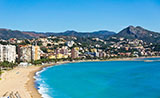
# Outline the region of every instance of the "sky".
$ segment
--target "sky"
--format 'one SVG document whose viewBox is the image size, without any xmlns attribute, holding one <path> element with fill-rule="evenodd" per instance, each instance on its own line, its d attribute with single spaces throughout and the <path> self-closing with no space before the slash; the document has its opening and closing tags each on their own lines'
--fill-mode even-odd
<svg viewBox="0 0 160 98">
<path fill-rule="evenodd" d="M 72 30 L 84 32 L 84 31 L 91 32 L 89 31 L 107 30 L 117 32 L 130 25 L 137 26 L 141 26 L 147 29 L 154 31 L 160 32 L 160 0 L 0 0 L 0 28 L 5 28 L 9 29 L 27 31 L 50 32 L 62 32 L 68 30 Z"/>
</svg>

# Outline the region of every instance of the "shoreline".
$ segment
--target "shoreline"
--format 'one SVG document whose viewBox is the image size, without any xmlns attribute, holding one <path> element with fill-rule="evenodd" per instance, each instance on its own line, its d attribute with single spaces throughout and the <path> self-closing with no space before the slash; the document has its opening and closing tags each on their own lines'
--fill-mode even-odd
<svg viewBox="0 0 160 98">
<path fill-rule="evenodd" d="M 38 71 L 36 70 L 40 68 L 41 67 L 33 66 L 30 66 L 26 67 L 16 67 L 12 70 L 6 71 L 2 74 L 2 79 L 0 81 L 0 85 L 1 83 L 0 87 L 1 91 L 0 89 L 0 97 L 2 97 L 6 98 L 7 96 L 11 96 L 11 94 L 14 98 L 17 93 L 18 91 L 18 95 L 22 98 L 31 98 L 30 93 L 31 92 L 26 89 L 26 83 L 30 80 L 32 79 L 28 76 L 31 72 L 33 72 Z"/>
<path fill-rule="evenodd" d="M 26 84 L 26 87 L 24 87 L 28 89 L 27 90 L 30 94 L 31 98 L 42 98 L 42 96 L 39 92 L 37 88 L 35 88 L 35 80 L 37 80 L 33 77 L 36 76 L 36 73 L 44 69 L 45 68 L 52 66 L 63 64 L 68 63 L 70 62 L 61 62 L 59 63 L 55 63 L 44 65 L 41 66 L 41 64 L 37 70 L 33 71 L 28 75 L 29 79 Z"/>
<path fill-rule="evenodd" d="M 13 85 L 14 87 L 14 84 L 13 84 L 11 79 L 10 78 L 15 78 L 16 73 L 19 72 L 21 76 L 22 75 L 21 77 L 14 79 L 18 81 L 15 81 L 18 82 L 17 85 L 21 86 L 19 87 L 17 87 L 17 91 L 19 91 L 19 94 L 24 97 L 21 98 L 42 98 L 42 96 L 39 92 L 37 88 L 35 86 L 35 80 L 37 80 L 33 77 L 36 76 L 36 73 L 42 70 L 47 67 L 58 65 L 69 63 L 86 62 L 91 62 L 108 61 L 133 61 L 137 59 L 144 58 L 160 58 L 160 56 L 154 56 L 150 57 L 140 57 L 136 58 L 138 57 L 130 58 L 116 58 L 105 60 L 86 60 L 70 61 L 64 61 L 56 63 L 47 64 L 45 65 L 29 66 L 25 68 L 26 67 L 17 67 L 12 70 L 6 72 L 2 74 L 2 80 L 0 80 L 0 83 L 6 82 L 6 81 L 11 84 L 9 85 L 6 84 L 8 83 L 3 83 L 10 89 Z M 5 92 L 4 90 L 3 93 L 2 95 L 2 93 L 0 90 L 0 97 L 2 97 L 7 90 L 8 91 L 9 91 L 7 88 Z M 21 83 L 22 81 L 17 79 L 21 79 L 24 78 L 23 83 Z M 0 87 L 0 89 L 2 89 L 6 86 L 2 86 L 3 84 Z M 26 74 L 25 77 L 25 79 L 23 75 Z M 6 75 L 9 73 L 11 75 Z M 14 90 L 13 87 L 11 90 Z M 17 84 L 15 82 L 15 85 Z M 23 90 L 23 92 L 20 91 Z M 28 96 L 30 97 L 25 97 Z M 24 71 L 26 72 L 23 72 Z M 8 78 L 9 77 L 9 80 Z"/>
<path fill-rule="evenodd" d="M 31 98 L 41 98 L 41 94 L 37 91 L 39 90 L 35 88 L 35 78 L 34 80 L 35 73 L 43 69 L 44 68 L 39 67 L 37 70 L 30 72 L 28 76 L 29 78 L 29 79 L 26 84 L 25 87 L 26 89 L 27 87 L 27 90 L 30 94 Z"/>
<path fill-rule="evenodd" d="M 86 62 L 94 62 L 109 61 L 133 61 L 131 60 L 135 61 L 133 60 L 137 61 L 134 59 L 147 58 L 160 58 L 160 56 L 153 56 L 151 57 L 140 57 L 136 58 L 138 57 L 130 58 L 116 58 L 105 60 L 85 60 L 71 61 L 65 61 L 58 63 L 51 64 L 42 66 L 37 70 L 31 73 L 30 74 L 30 79 L 27 83 L 28 88 L 27 86 L 27 88 L 30 93 L 31 91 L 30 95 L 31 93 L 32 98 L 42 98 L 42 96 L 39 92 L 37 88 L 35 88 L 35 80 L 37 80 L 33 77 L 36 76 L 36 73 L 42 70 L 44 69 L 42 68 L 46 68 L 52 66 L 59 65 L 67 63 L 71 63 Z"/>
</svg>

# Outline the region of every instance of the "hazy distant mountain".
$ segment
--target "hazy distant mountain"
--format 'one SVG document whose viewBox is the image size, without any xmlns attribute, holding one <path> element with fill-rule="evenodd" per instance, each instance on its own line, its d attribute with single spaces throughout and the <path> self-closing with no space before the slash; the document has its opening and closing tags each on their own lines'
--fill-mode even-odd
<svg viewBox="0 0 160 98">
<path fill-rule="evenodd" d="M 7 39 L 14 38 L 23 39 L 27 39 L 43 37 L 52 36 L 50 35 L 57 36 L 67 36 L 84 37 L 84 38 L 91 37 L 96 37 L 100 38 L 105 39 L 111 36 L 122 37 L 130 39 L 138 39 L 148 42 L 160 42 L 160 33 L 147 30 L 139 26 L 135 27 L 134 26 L 130 26 L 117 33 L 117 34 L 114 32 L 104 30 L 93 32 L 81 32 L 71 31 L 67 31 L 59 33 L 52 33 L 54 32 L 46 33 L 40 33 L 36 32 L 22 31 L 6 29 L 0 29 L 0 39 Z"/>
<path fill-rule="evenodd" d="M 160 42 L 160 33 L 151 31 L 149 30 L 147 30 L 139 26 L 135 27 L 134 26 L 130 26 L 126 28 L 121 31 L 117 34 L 116 33 L 116 37 L 122 37 L 130 39 L 138 39 L 148 42 Z"/>
<path fill-rule="evenodd" d="M 90 32 L 83 32 L 69 31 L 58 33 L 40 33 L 36 32 L 22 31 L 15 30 L 5 29 L 0 29 L 0 39 L 8 39 L 12 38 L 25 39 L 37 38 L 41 37 L 45 37 L 53 35 L 54 36 L 68 36 L 83 37 L 95 37 L 102 38 L 106 38 L 112 35 L 115 35 L 116 33 L 108 31 L 102 30 L 104 31 L 99 31 L 88 33 Z"/>
<path fill-rule="evenodd" d="M 101 30 L 103 31 L 89 32 L 83 32 L 69 31 L 58 33 L 45 33 L 45 35 L 50 36 L 52 35 L 57 36 L 69 36 L 82 37 L 94 37 L 103 38 L 107 38 L 108 37 L 117 34 L 114 32 L 107 31 L 105 30 Z"/>
<path fill-rule="evenodd" d="M 24 32 L 16 30 L 4 29 L 0 29 L 0 39 L 5 39 L 6 40 L 12 38 L 25 39 L 37 38 L 41 36 L 45 36 L 46 35 L 39 34 L 32 32 Z"/>
</svg>

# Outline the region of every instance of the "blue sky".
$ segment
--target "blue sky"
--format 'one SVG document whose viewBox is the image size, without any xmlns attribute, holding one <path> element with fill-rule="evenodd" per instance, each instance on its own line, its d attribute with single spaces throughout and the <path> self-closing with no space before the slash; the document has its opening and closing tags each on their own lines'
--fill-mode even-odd
<svg viewBox="0 0 160 98">
<path fill-rule="evenodd" d="M 44 31 L 48 32 L 53 31 L 57 32 L 69 30 L 83 31 L 87 31 L 108 30 L 118 32 L 122 29 L 130 25 L 138 26 L 142 26 L 143 27 L 151 30 L 160 32 L 160 0 L 0 0 L 0 28 L 7 28 L 16 30 L 35 31 Z"/>
</svg>

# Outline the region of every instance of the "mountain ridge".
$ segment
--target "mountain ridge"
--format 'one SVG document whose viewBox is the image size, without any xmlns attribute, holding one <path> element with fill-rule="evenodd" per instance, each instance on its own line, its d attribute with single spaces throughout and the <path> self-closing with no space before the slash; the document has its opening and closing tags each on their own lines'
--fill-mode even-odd
<svg viewBox="0 0 160 98">
<path fill-rule="evenodd" d="M 17 30 L 5 29 L 1 28 L 3 29 L 0 29 L 0 39 L 4 39 L 6 40 L 11 38 L 24 39 L 29 39 L 42 37 L 55 36 L 68 36 L 83 37 L 94 37 L 105 38 L 112 35 L 114 35 L 117 33 L 109 31 L 105 30 L 98 31 L 92 32 L 79 32 L 71 30 L 66 31 L 64 32 L 56 33 L 52 32 L 46 33 L 40 33 L 32 31 L 31 32 L 29 31 L 21 31 Z"/>
<path fill-rule="evenodd" d="M 118 33 L 112 32 L 113 31 L 102 30 L 91 32 L 79 32 L 72 30 L 68 30 L 64 32 L 56 33 L 52 32 L 48 32 L 44 33 L 42 32 L 38 33 L 40 32 L 28 31 L 21 31 L 17 30 L 5 29 L 4 28 L 0 29 L 0 39 L 4 39 L 6 40 L 11 38 L 24 39 L 28 39 L 44 37 L 53 36 L 69 36 L 82 37 L 86 38 L 91 37 L 95 37 L 103 39 L 106 39 L 113 36 L 116 37 L 121 37 L 129 39 L 137 39 L 142 40 L 146 42 L 150 42 L 155 43 L 153 42 L 159 43 L 160 41 L 160 33 L 149 30 L 146 29 L 140 26 L 129 26 L 125 28 Z"/>
<path fill-rule="evenodd" d="M 85 38 L 90 37 L 94 37 L 103 38 L 103 39 L 116 34 L 115 32 L 104 30 L 97 31 L 91 32 L 79 32 L 72 30 L 66 30 L 68 31 L 57 33 L 44 33 L 47 35 L 52 36 L 50 35 L 59 36 L 69 36 L 82 37 L 87 37 Z"/>
<path fill-rule="evenodd" d="M 137 39 L 142 40 L 146 42 L 160 42 L 160 33 L 148 30 L 140 26 L 135 26 L 137 27 L 132 26 L 128 26 L 128 27 L 120 31 L 120 32 L 115 35 L 117 37 L 123 37 L 129 39 Z"/>
</svg>

